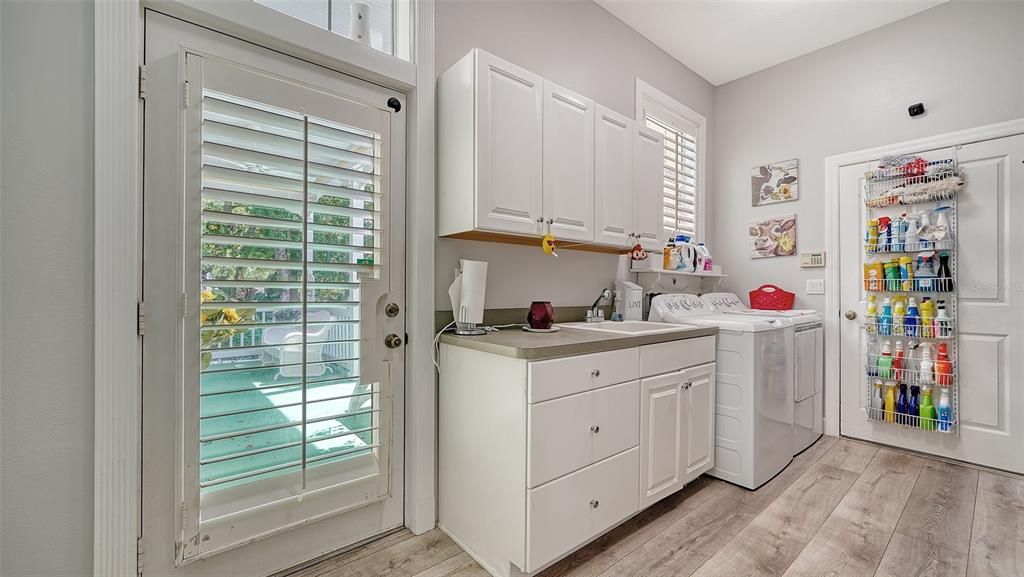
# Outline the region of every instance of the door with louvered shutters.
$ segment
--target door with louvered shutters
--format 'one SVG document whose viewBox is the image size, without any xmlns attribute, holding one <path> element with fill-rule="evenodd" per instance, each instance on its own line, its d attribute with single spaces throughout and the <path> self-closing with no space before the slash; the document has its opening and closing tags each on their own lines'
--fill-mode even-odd
<svg viewBox="0 0 1024 577">
<path fill-rule="evenodd" d="M 144 289 L 146 308 L 143 367 L 143 534 L 146 556 L 143 575 L 267 575 L 402 525 L 402 431 L 404 367 L 404 114 L 387 107 L 388 100 L 402 95 L 159 15 L 147 14 L 147 62 Z"/>
</svg>

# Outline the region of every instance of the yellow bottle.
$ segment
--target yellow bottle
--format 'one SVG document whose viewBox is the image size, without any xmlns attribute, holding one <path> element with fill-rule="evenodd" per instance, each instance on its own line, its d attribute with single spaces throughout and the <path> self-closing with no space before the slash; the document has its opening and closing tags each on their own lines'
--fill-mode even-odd
<svg viewBox="0 0 1024 577">
<path fill-rule="evenodd" d="M 888 381 L 885 383 L 884 416 L 884 420 L 887 422 L 895 422 L 896 394 L 896 383 L 893 381 Z"/>
</svg>

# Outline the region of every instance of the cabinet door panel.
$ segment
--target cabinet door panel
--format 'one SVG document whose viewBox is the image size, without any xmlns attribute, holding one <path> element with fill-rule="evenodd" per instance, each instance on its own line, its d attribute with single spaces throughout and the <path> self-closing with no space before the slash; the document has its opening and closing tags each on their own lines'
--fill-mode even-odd
<svg viewBox="0 0 1024 577">
<path fill-rule="evenodd" d="M 633 186 L 635 128 L 633 121 L 598 104 L 595 115 L 595 242 L 616 246 L 632 246 L 635 242 L 632 236 L 635 232 L 633 207 L 634 201 Z"/>
<path fill-rule="evenodd" d="M 543 217 L 552 221 L 550 225 L 553 234 L 559 238 L 583 241 L 594 241 L 594 102 L 545 80 L 544 85 L 543 114 Z"/>
<path fill-rule="evenodd" d="M 664 144 L 662 135 L 648 129 L 638 126 L 636 133 L 634 188 L 634 220 L 636 232 L 640 237 L 640 242 L 645 249 L 656 250 L 663 248 L 663 230 L 664 226 L 663 203 Z"/>
<path fill-rule="evenodd" d="M 536 220 L 541 217 L 542 199 L 542 112 L 543 78 L 479 50 L 477 64 L 477 226 L 482 229 L 523 234 L 538 234 L 542 228 Z"/>
<path fill-rule="evenodd" d="M 641 507 L 646 507 L 681 488 L 685 481 L 685 468 L 687 447 L 686 430 L 682 420 L 686 412 L 686 397 L 684 389 L 684 372 L 680 371 L 660 376 L 641 380 L 641 446 L 640 495 Z"/>
<path fill-rule="evenodd" d="M 592 463 L 592 438 L 596 436 L 591 430 L 596 421 L 593 412 L 593 392 L 586 392 L 529 406 L 528 446 L 529 450 L 527 486 L 532 488 Z"/>
<path fill-rule="evenodd" d="M 685 419 L 687 431 L 687 449 L 685 483 L 691 481 L 713 466 L 715 441 L 714 430 L 715 390 L 715 363 L 687 369 L 685 377 L 686 383 L 685 391 L 688 397 L 686 405 L 688 410 Z"/>
</svg>

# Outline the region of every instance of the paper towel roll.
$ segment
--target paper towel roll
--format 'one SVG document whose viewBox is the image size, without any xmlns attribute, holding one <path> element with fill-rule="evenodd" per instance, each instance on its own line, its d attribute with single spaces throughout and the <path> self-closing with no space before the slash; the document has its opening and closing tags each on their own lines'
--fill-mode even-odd
<svg viewBox="0 0 1024 577">
<path fill-rule="evenodd" d="M 460 264 L 461 270 L 449 290 L 455 320 L 461 323 L 473 323 L 478 324 L 483 322 L 483 317 L 486 286 L 487 262 L 461 259 Z"/>
</svg>

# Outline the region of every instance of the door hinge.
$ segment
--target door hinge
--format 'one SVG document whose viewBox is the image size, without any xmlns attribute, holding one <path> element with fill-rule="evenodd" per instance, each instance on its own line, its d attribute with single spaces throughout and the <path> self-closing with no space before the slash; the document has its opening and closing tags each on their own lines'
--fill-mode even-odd
<svg viewBox="0 0 1024 577">
<path fill-rule="evenodd" d="M 188 110 L 190 99 L 189 101 L 190 94 L 189 83 L 187 80 L 183 82 L 183 107 Z"/>
<path fill-rule="evenodd" d="M 142 301 L 137 301 L 137 334 L 141 336 L 145 334 L 145 314 L 146 316 L 145 307 L 145 303 Z"/>
<path fill-rule="evenodd" d="M 139 65 L 138 84 L 138 90 L 139 98 L 143 100 L 147 97 L 147 80 L 146 65 Z"/>
<path fill-rule="evenodd" d="M 187 318 L 188 304 L 187 293 L 182 293 L 180 300 L 180 318 Z"/>
<path fill-rule="evenodd" d="M 144 572 L 144 541 L 141 537 L 137 539 L 137 574 L 141 576 Z"/>
</svg>

